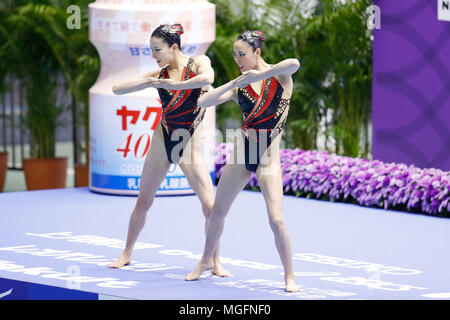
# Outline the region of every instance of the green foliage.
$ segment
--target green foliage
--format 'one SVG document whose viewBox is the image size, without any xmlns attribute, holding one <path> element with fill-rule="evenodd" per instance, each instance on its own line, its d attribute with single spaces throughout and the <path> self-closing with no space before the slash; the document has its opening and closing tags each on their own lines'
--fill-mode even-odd
<svg viewBox="0 0 450 320">
<path fill-rule="evenodd" d="M 31 134 L 31 138 L 35 142 L 31 151 L 32 157 L 46 158 L 55 156 L 55 140 L 56 128 L 59 124 L 57 120 L 62 111 L 62 107 L 56 105 L 57 99 L 55 89 L 57 84 L 58 62 L 51 49 L 46 43 L 47 40 L 43 31 L 47 12 L 41 4 L 24 4 L 19 7 L 10 6 L 6 8 L 8 15 L 2 22 L 0 30 L 5 41 L 1 55 L 7 58 L 0 65 L 4 73 L 20 79 L 25 88 L 25 96 L 28 106 L 26 117 L 26 123 Z"/>
<path fill-rule="evenodd" d="M 88 142 L 88 89 L 94 83 L 99 71 L 99 61 L 98 54 L 88 38 L 88 21 L 87 6 L 90 1 L 83 0 L 73 1 L 20 1 L 7 1 L 0 6 L 0 39 L 3 44 L 0 48 L 0 68 L 1 80 L 8 74 L 20 79 L 24 86 L 25 97 L 28 105 L 26 121 L 34 146 L 30 155 L 40 157 L 55 157 L 55 140 L 56 128 L 61 124 L 58 119 L 63 110 L 70 106 L 57 106 L 57 99 L 56 94 L 58 77 L 63 76 L 69 93 L 72 97 L 71 107 L 74 113 L 80 112 L 85 130 L 86 146 Z M 72 4 L 82 7 L 81 30 L 70 30 L 66 25 L 68 14 L 65 9 Z M 0 88 L 7 88 L 1 81 Z"/>
</svg>

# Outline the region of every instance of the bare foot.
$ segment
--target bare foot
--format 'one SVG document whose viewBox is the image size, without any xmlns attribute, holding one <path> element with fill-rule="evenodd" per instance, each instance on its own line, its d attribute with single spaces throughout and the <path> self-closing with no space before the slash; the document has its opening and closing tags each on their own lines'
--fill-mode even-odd
<svg viewBox="0 0 450 320">
<path fill-rule="evenodd" d="M 294 279 L 293 279 L 286 280 L 286 284 L 285 289 L 287 292 L 298 292 L 300 291 L 296 284 Z"/>
<path fill-rule="evenodd" d="M 213 267 L 213 263 L 211 262 L 204 262 L 202 258 L 194 270 L 185 277 L 185 280 L 190 281 L 197 280 L 203 272 L 209 270 Z"/>
<path fill-rule="evenodd" d="M 122 253 L 122 255 L 115 261 L 109 265 L 109 268 L 120 268 L 129 264 L 130 264 L 131 260 L 131 256 L 130 254 Z"/>
<path fill-rule="evenodd" d="M 212 274 L 217 276 L 220 277 L 230 277 L 232 274 L 224 268 L 221 264 L 216 262 L 213 267 L 211 271 Z"/>
</svg>

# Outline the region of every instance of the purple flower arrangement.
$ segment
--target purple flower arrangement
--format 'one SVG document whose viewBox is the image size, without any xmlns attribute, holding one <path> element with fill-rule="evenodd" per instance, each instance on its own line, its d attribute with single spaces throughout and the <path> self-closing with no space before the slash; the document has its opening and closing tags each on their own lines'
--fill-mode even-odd
<svg viewBox="0 0 450 320">
<path fill-rule="evenodd" d="M 348 202 L 370 207 L 378 207 L 386 209 L 399 210 L 439 216 L 449 216 L 450 210 L 450 172 L 443 171 L 438 169 L 422 169 L 397 163 L 386 163 L 376 160 L 372 161 L 365 159 L 353 158 L 331 154 L 325 151 L 308 151 L 297 149 L 280 149 L 284 193 L 301 197 L 314 198 L 323 200 Z M 223 171 L 227 159 L 233 149 L 233 143 L 218 143 L 216 147 L 216 168 L 215 176 L 218 180 Z M 248 183 L 247 188 L 255 190 L 259 189 L 256 175 L 253 173 Z"/>
</svg>

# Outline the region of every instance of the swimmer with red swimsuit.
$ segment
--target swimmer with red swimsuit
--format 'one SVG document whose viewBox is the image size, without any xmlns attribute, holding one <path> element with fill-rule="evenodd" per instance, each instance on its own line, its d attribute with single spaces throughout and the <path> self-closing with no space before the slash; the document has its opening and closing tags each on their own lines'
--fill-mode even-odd
<svg viewBox="0 0 450 320">
<path fill-rule="evenodd" d="M 274 235 L 276 245 L 284 270 L 285 290 L 289 292 L 299 291 L 296 284 L 292 264 L 292 251 L 288 234 L 284 221 L 282 209 L 283 193 L 279 148 L 283 127 L 288 113 L 289 103 L 293 88 L 293 83 L 291 75 L 297 71 L 300 65 L 298 59 L 287 59 L 273 65 L 267 64 L 261 56 L 264 34 L 260 31 L 247 31 L 239 35 L 233 45 L 233 49 L 235 60 L 243 74 L 239 77 L 211 91 L 200 97 L 198 103 L 201 108 L 220 104 L 232 99 L 240 105 L 244 120 L 241 130 L 241 134 L 237 137 L 233 152 L 226 165 L 218 184 L 214 205 L 208 223 L 206 239 L 202 258 L 194 270 L 186 276 L 186 280 L 197 280 L 203 272 L 213 267 L 213 253 L 217 246 L 223 230 L 225 218 L 234 200 L 247 183 L 252 172 L 256 172 L 258 183 L 265 201 L 269 218 L 269 223 Z M 245 161 L 235 161 L 236 157 Z"/>
<path fill-rule="evenodd" d="M 178 164 L 185 175 L 191 187 L 198 197 L 202 205 L 203 213 L 207 221 L 211 211 L 214 200 L 214 190 L 211 178 L 203 159 L 201 137 L 201 125 L 205 110 L 198 107 L 198 99 L 202 92 L 207 91 L 214 80 L 214 73 L 208 56 L 187 57 L 180 49 L 180 36 L 184 31 L 180 24 L 173 25 L 160 25 L 151 35 L 150 44 L 152 56 L 157 62 L 161 69 L 149 73 L 136 80 L 123 83 L 113 87 L 113 93 L 118 94 L 125 94 L 152 87 L 157 89 L 162 103 L 162 115 L 161 120 L 154 132 L 150 149 L 146 157 L 142 173 L 139 193 L 135 207 L 130 217 L 126 245 L 124 250 L 118 259 L 109 265 L 110 268 L 120 268 L 131 263 L 132 250 L 146 220 L 147 212 L 152 205 L 157 191 L 168 171 L 172 163 Z M 215 250 L 214 259 L 213 274 L 224 277 L 232 275 L 220 265 L 218 250 Z"/>
</svg>

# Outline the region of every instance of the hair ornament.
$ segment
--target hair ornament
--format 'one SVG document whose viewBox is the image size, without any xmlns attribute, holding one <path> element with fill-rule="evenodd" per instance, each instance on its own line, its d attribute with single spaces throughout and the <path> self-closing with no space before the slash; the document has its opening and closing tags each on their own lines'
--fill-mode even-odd
<svg viewBox="0 0 450 320">
<path fill-rule="evenodd" d="M 162 31 L 166 33 L 175 34 L 180 35 L 184 33 L 184 30 L 181 24 L 171 24 L 173 25 L 167 24 L 161 25 L 162 27 Z"/>
<path fill-rule="evenodd" d="M 252 31 L 251 34 L 252 37 L 257 37 L 262 41 L 264 41 L 265 37 L 264 33 L 263 32 L 259 30 L 254 30 L 256 31 Z"/>
</svg>

